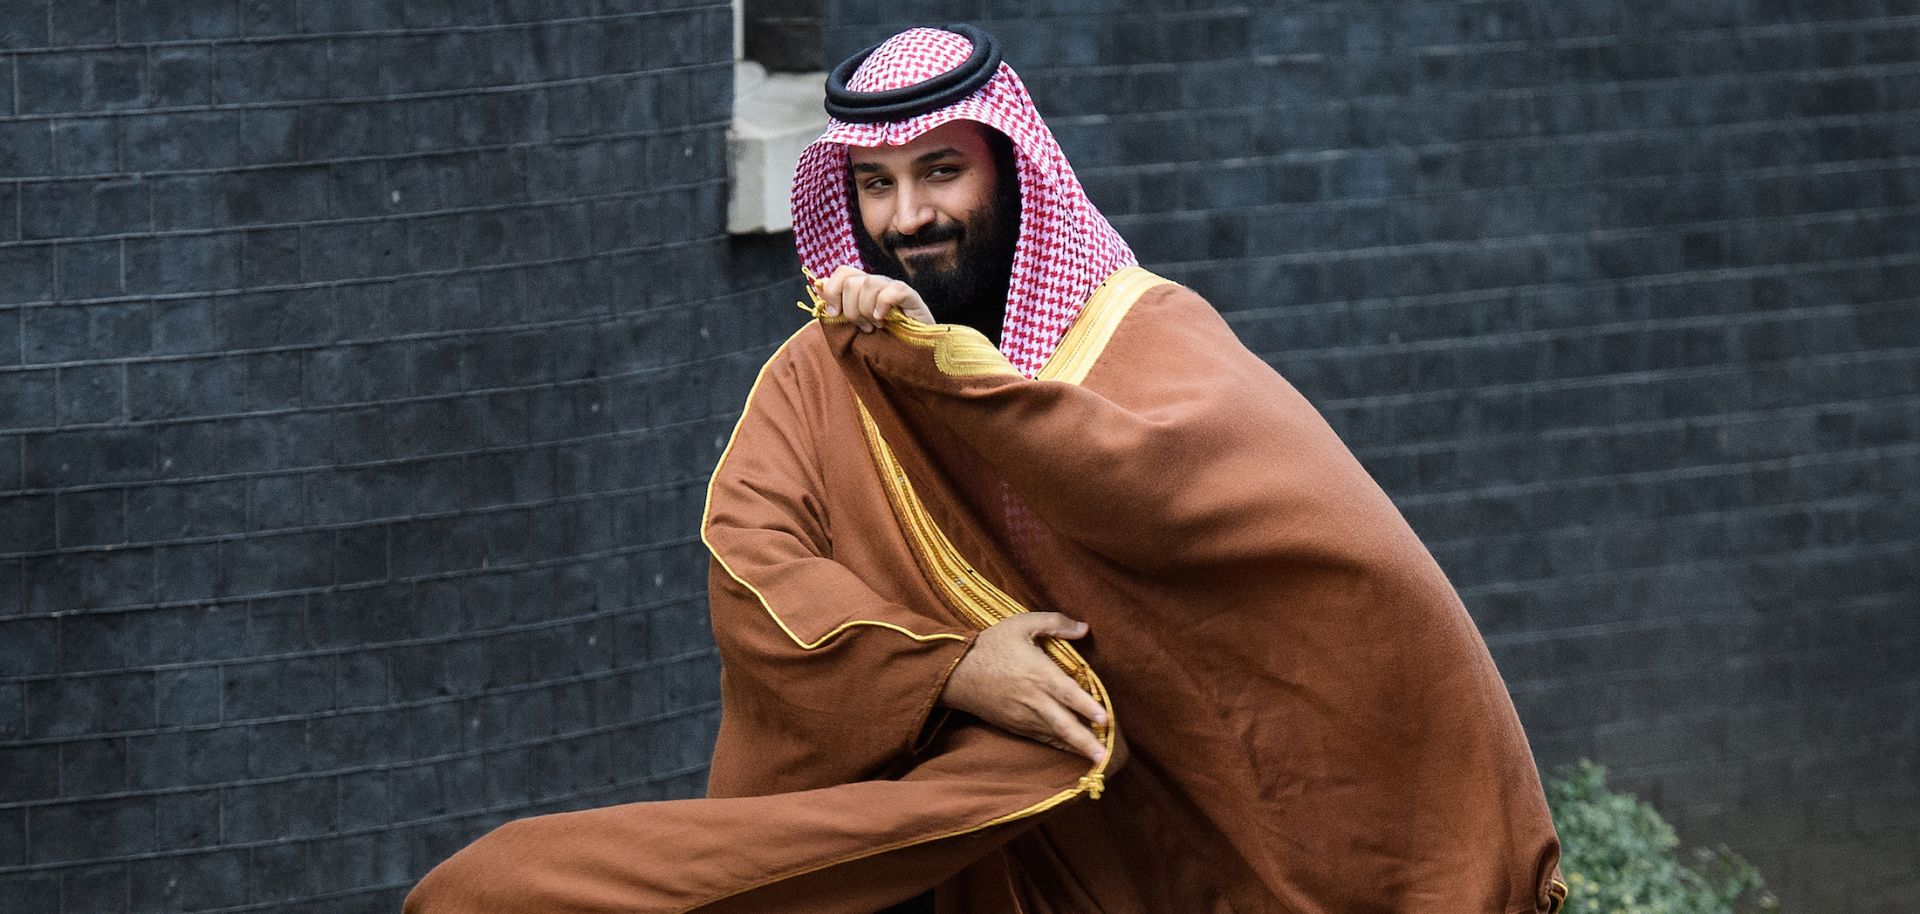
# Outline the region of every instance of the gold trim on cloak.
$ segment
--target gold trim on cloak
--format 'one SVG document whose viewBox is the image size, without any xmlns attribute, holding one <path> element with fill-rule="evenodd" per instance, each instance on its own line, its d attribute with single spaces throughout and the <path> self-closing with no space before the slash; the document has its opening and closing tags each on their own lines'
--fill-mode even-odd
<svg viewBox="0 0 1920 914">
<path fill-rule="evenodd" d="M 1083 306 L 1074 323 L 1064 335 L 1047 362 L 1035 376 L 1035 380 L 1054 380 L 1077 385 L 1081 384 L 1136 301 L 1149 289 L 1172 282 L 1140 267 L 1127 267 L 1116 272 L 1098 287 Z"/>
<path fill-rule="evenodd" d="M 1029 610 L 977 571 L 933 520 L 864 404 L 856 397 L 866 441 L 875 460 L 888 495 L 909 542 L 937 590 L 979 630 Z M 1107 754 L 1073 787 L 1033 807 L 984 823 L 980 828 L 1030 815 L 1084 792 L 1097 799 L 1102 791 L 1116 736 L 1114 707 L 1104 686 L 1082 655 L 1064 640 L 1048 637 L 1038 642 L 1051 659 L 1106 710 L 1108 723 L 1092 725 Z"/>
<path fill-rule="evenodd" d="M 1140 296 L 1154 287 L 1172 282 L 1143 268 L 1132 266 L 1119 269 L 1092 292 L 1050 357 L 1033 379 L 1080 384 L 1102 353 L 1113 334 Z M 979 331 L 961 324 L 924 323 L 893 308 L 883 322 L 888 334 L 910 344 L 934 350 L 935 365 L 945 374 L 955 377 L 1000 376 L 1023 377 L 1003 353 Z M 817 280 L 810 271 L 804 271 L 808 279 L 806 290 L 812 304 L 796 302 L 796 307 L 824 323 L 846 322 L 849 318 L 826 315 Z"/>
</svg>

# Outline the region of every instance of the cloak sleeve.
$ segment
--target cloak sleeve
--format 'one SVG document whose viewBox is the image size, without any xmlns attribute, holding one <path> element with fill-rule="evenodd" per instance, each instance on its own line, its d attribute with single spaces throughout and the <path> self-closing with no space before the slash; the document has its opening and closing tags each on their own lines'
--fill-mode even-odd
<svg viewBox="0 0 1920 914">
<path fill-rule="evenodd" d="M 909 607 L 911 558 L 896 555 L 900 567 L 883 577 L 896 594 L 884 596 L 867 583 L 875 573 L 855 574 L 836 553 L 836 536 L 826 506 L 826 478 L 874 476 L 872 465 L 822 466 L 814 437 L 823 411 L 847 393 L 837 371 L 823 373 L 794 353 L 805 329 L 771 359 L 757 382 L 711 482 L 703 537 L 713 557 L 710 567 L 712 625 L 722 660 L 726 708 L 708 786 L 713 796 L 760 795 L 874 778 L 924 744 L 945 713 L 934 716 L 936 699 L 976 631 L 944 615 L 934 601 Z M 848 560 L 867 566 L 888 560 L 854 543 L 856 530 L 838 538 Z"/>
</svg>

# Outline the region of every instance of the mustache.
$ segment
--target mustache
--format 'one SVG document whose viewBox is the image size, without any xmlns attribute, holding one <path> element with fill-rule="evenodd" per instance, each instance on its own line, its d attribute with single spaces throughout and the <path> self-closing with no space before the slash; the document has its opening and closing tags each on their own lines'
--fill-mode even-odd
<svg viewBox="0 0 1920 914">
<path fill-rule="evenodd" d="M 958 239 L 965 232 L 959 221 L 934 222 L 910 236 L 890 230 L 883 234 L 882 241 L 887 250 L 891 253 L 902 247 L 909 247 L 940 243 Z"/>
</svg>

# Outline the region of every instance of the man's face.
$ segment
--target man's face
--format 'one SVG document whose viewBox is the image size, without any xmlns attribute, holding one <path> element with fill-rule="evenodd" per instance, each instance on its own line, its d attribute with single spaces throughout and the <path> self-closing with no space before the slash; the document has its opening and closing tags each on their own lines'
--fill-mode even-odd
<svg viewBox="0 0 1920 914">
<path fill-rule="evenodd" d="M 946 123 L 901 146 L 849 147 L 850 174 L 858 220 L 863 231 L 862 255 L 873 271 L 907 281 L 920 293 L 939 321 L 971 323 L 997 338 L 1018 215 L 1018 193 L 1011 174 L 1004 176 L 983 124 L 963 120 Z"/>
</svg>

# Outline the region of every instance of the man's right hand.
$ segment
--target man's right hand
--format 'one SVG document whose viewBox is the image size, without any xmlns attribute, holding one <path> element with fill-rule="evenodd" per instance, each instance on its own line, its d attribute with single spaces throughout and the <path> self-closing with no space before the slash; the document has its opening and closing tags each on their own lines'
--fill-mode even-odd
<svg viewBox="0 0 1920 914">
<path fill-rule="evenodd" d="M 1036 642 L 1041 636 L 1076 640 L 1088 634 L 1088 625 L 1055 612 L 1031 612 L 1004 619 L 981 632 L 951 674 L 938 703 L 965 712 L 1005 730 L 1063 750 L 1078 753 L 1097 763 L 1105 758 L 1106 751 L 1087 723 L 1106 723 L 1106 713 L 1099 703 L 1054 663 Z"/>
<path fill-rule="evenodd" d="M 887 312 L 896 309 L 923 323 L 934 323 L 936 319 L 917 291 L 905 282 L 882 275 L 868 273 L 851 265 L 841 265 L 818 284 L 827 316 L 844 316 L 863 332 L 871 332 L 883 325 Z"/>
</svg>

